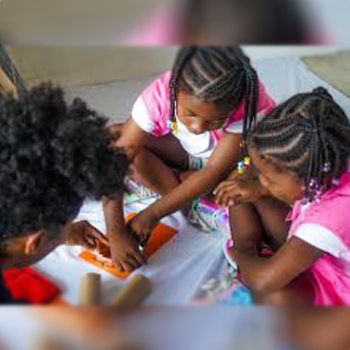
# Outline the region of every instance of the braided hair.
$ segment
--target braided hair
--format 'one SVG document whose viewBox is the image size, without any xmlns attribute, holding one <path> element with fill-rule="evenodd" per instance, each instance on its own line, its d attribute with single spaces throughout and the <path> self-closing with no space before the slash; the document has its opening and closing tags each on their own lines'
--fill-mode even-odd
<svg viewBox="0 0 350 350">
<path fill-rule="evenodd" d="M 259 94 L 259 82 L 257 73 L 251 64 L 250 59 L 246 56 L 241 48 L 237 46 L 231 47 L 185 47 L 180 49 L 174 64 L 170 86 L 171 99 L 170 104 L 170 120 L 175 122 L 176 106 L 177 95 L 179 91 L 184 91 L 206 102 L 213 102 L 218 105 L 228 105 L 232 109 L 238 107 L 245 98 L 245 115 L 243 131 L 245 140 L 248 132 L 256 122 Z"/>
<path fill-rule="evenodd" d="M 257 125 L 248 140 L 249 147 L 256 149 L 263 158 L 270 161 L 279 168 L 290 170 L 305 182 L 305 197 L 310 201 L 315 199 L 316 192 L 330 188 L 331 178 L 333 186 L 337 184 L 342 174 L 346 171 L 350 154 L 350 123 L 344 111 L 333 99 L 326 89 L 320 87 L 309 93 L 298 94 L 282 104 Z"/>
</svg>

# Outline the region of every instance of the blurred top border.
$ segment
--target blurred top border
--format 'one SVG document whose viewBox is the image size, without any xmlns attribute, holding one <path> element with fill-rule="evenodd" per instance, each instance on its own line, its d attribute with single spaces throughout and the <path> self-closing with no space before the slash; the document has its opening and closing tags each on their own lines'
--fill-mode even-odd
<svg viewBox="0 0 350 350">
<path fill-rule="evenodd" d="M 349 27 L 350 2 L 346 0 L 139 0 L 118 1 L 114 0 L 49 0 L 0 0 L 0 41 L 5 44 L 36 45 L 84 45 L 145 46 L 188 45 L 234 45 L 238 44 L 261 45 L 345 45 L 350 42 Z"/>
</svg>

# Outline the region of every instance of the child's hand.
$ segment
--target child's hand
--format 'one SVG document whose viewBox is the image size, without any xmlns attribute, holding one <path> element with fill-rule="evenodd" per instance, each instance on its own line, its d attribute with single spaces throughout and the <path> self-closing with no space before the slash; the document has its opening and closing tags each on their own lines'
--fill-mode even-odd
<svg viewBox="0 0 350 350">
<path fill-rule="evenodd" d="M 92 250 L 97 249 L 101 246 L 110 246 L 107 238 L 95 228 L 86 221 L 80 221 L 70 225 L 69 230 L 68 237 L 65 243 L 68 245 L 74 245 L 81 246 L 88 249 Z"/>
<path fill-rule="evenodd" d="M 223 182 L 218 186 L 214 192 L 214 194 L 216 197 L 216 203 L 221 206 L 224 207 L 234 206 L 242 203 L 253 202 L 260 198 L 263 194 L 262 187 L 260 183 L 256 181 L 246 180 L 241 180 L 237 179 L 231 179 Z"/>
<path fill-rule="evenodd" d="M 114 263 L 119 271 L 124 272 L 131 272 L 143 265 L 147 264 L 147 260 L 143 253 L 140 251 L 139 244 L 126 229 L 122 231 L 124 232 L 119 232 L 116 234 L 109 232 L 109 236 L 114 238 L 110 238 L 111 248 L 111 256 Z"/>
<path fill-rule="evenodd" d="M 240 173 L 238 169 L 236 169 L 232 171 L 228 177 L 227 180 L 240 180 L 244 179 L 245 180 L 251 177 L 251 176 L 250 172 L 247 172 L 247 171 L 242 174 Z"/>
<path fill-rule="evenodd" d="M 128 227 L 137 237 L 139 237 L 140 242 L 146 242 L 152 231 L 156 226 L 160 222 L 156 219 L 155 219 L 147 213 L 147 209 L 136 216 L 129 222 Z"/>
</svg>

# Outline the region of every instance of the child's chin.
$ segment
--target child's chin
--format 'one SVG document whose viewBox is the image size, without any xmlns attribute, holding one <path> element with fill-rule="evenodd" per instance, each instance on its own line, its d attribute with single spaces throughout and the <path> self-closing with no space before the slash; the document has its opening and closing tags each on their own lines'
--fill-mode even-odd
<svg viewBox="0 0 350 350">
<path fill-rule="evenodd" d="M 289 205 L 291 205 L 295 202 L 291 200 L 292 199 L 282 195 L 273 195 L 274 197 L 283 202 Z"/>
</svg>

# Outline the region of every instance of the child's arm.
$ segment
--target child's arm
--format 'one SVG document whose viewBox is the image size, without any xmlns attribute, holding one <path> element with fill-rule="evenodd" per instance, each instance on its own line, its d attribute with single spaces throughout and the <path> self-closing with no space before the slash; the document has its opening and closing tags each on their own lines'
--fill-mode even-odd
<svg viewBox="0 0 350 350">
<path fill-rule="evenodd" d="M 268 294 L 276 292 L 282 289 L 295 279 L 299 275 L 307 270 L 322 256 L 324 252 L 316 248 L 296 237 L 289 239 L 271 258 L 264 258 L 260 256 L 258 251 L 247 244 L 241 244 L 237 241 L 240 238 L 235 236 L 237 246 L 240 248 L 233 252 L 233 258 L 236 262 L 239 268 L 242 282 L 250 289 L 255 292 L 264 294 Z"/>
<path fill-rule="evenodd" d="M 126 227 L 123 209 L 123 199 L 121 198 L 117 200 L 104 199 L 104 204 L 103 206 L 106 224 L 107 234 L 110 242 L 112 257 L 114 262 L 120 271 L 131 271 L 146 263 L 146 259 L 139 248 L 139 244 L 135 240 Z M 148 134 L 138 127 L 138 125 L 130 117 L 124 125 L 111 125 L 108 130 L 114 135 L 116 140 L 114 146 L 120 148 L 124 149 L 130 161 L 132 162 L 143 145 Z"/>
<path fill-rule="evenodd" d="M 125 124 L 121 125 L 120 124 L 110 125 L 108 128 L 109 132 L 114 136 L 116 140 L 114 145 L 115 147 L 124 149 L 130 161 L 132 162 L 143 145 L 148 135 L 145 131 L 144 131 L 133 121 L 132 117 L 129 117 Z"/>
<path fill-rule="evenodd" d="M 123 199 L 121 198 L 117 200 L 104 199 L 103 206 L 105 216 L 107 236 L 111 247 L 111 253 L 113 261 L 118 269 L 121 271 L 132 271 L 147 263 L 146 257 L 140 252 L 139 244 L 130 234 L 126 226 L 123 210 Z"/>
<path fill-rule="evenodd" d="M 215 188 L 223 176 L 227 176 L 233 165 L 237 162 L 240 152 L 241 135 L 237 134 L 225 133 L 220 141 L 209 162 L 208 166 L 193 175 L 182 183 L 170 193 L 160 199 L 146 209 L 133 219 L 131 224 L 134 231 L 138 234 L 145 235 L 149 234 L 158 221 L 167 216 L 181 209 L 186 205 L 191 203 L 194 199 L 206 193 L 211 193 Z"/>
</svg>

